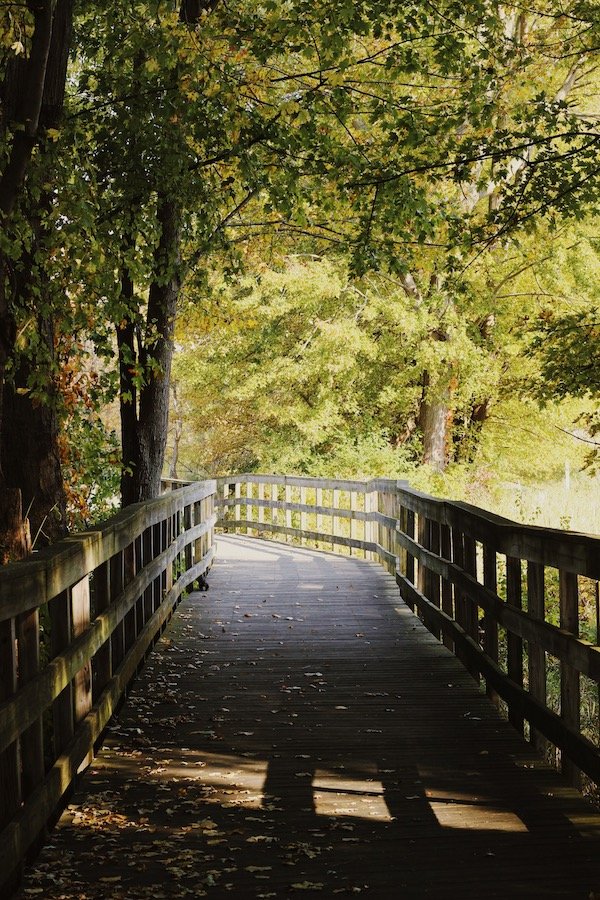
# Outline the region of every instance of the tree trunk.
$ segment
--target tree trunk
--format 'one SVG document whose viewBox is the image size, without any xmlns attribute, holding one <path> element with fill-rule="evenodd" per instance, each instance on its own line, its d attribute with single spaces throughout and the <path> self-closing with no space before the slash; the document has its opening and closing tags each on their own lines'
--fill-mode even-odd
<svg viewBox="0 0 600 900">
<path fill-rule="evenodd" d="M 34 547 L 38 548 L 61 538 L 67 533 L 66 512 L 66 500 L 62 475 L 59 442 L 59 423 L 55 403 L 51 396 L 49 402 L 35 403 L 28 394 L 19 392 L 18 384 L 26 384 L 30 368 L 22 363 L 15 377 L 15 382 L 6 386 L 5 395 L 4 418 L 8 426 L 2 446 L 2 468 L 8 485 L 17 485 L 29 523 Z"/>
<path fill-rule="evenodd" d="M 161 228 L 161 235 L 154 257 L 154 275 L 149 291 L 145 333 L 143 345 L 136 349 L 133 319 L 136 302 L 134 298 L 134 285 L 127 274 L 122 281 L 122 296 L 132 312 L 130 318 L 124 321 L 117 330 L 120 369 L 121 425 L 123 461 L 121 483 L 123 506 L 152 498 L 160 494 L 167 439 L 171 369 L 175 317 L 180 288 L 179 260 L 180 226 L 180 211 L 178 202 L 161 195 L 158 201 L 157 217 Z M 139 376 L 137 388 L 134 372 Z"/>
<path fill-rule="evenodd" d="M 178 480 L 178 474 L 179 448 L 183 430 L 183 423 L 176 381 L 172 381 L 173 408 L 175 416 L 173 424 L 173 449 L 170 466 L 169 475 L 171 479 Z"/>
<path fill-rule="evenodd" d="M 423 400 L 420 410 L 419 422 L 423 438 L 423 447 L 422 462 L 431 466 L 438 471 L 444 471 L 447 461 L 448 423 L 450 410 L 447 401 L 434 399 L 430 401 Z"/>
<path fill-rule="evenodd" d="M 63 535 L 66 527 L 64 488 L 60 463 L 59 426 L 50 386 L 49 404 L 36 403 L 26 391 L 29 376 L 42 360 L 14 359 L 18 312 L 26 305 L 35 277 L 46 280 L 43 266 L 26 265 L 23 259 L 17 267 L 5 256 L 0 256 L 0 544 L 3 560 L 24 555 L 31 549 L 28 524 L 23 518 L 23 504 L 30 508 L 34 533 L 45 534 L 49 541 Z M 63 111 L 67 67 L 72 31 L 73 0 L 48 0 L 31 5 L 34 13 L 34 28 L 29 59 L 12 59 L 7 66 L 1 92 L 3 123 L 17 122 L 8 161 L 0 179 L 0 217 L 3 226 L 9 233 L 12 215 L 23 197 L 26 178 L 41 127 L 59 127 Z M 51 200 L 47 194 L 36 204 L 31 200 L 21 211 L 30 223 L 33 241 L 28 254 L 33 261 L 45 237 L 43 222 Z M 54 326 L 52 317 L 38 318 L 38 327 L 50 362 L 54 355 Z M 6 367 L 12 359 L 14 366 L 14 380 L 6 384 Z M 53 173 L 49 168 L 43 180 L 51 182 Z M 48 296 L 45 285 L 39 294 Z"/>
</svg>

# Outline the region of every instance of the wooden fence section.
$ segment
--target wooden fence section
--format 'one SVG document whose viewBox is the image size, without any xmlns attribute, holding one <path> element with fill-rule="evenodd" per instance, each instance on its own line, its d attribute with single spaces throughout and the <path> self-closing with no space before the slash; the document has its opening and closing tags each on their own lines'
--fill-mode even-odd
<svg viewBox="0 0 600 900">
<path fill-rule="evenodd" d="M 219 479 L 220 525 L 226 529 L 265 534 L 379 560 L 396 578 L 402 597 L 439 639 L 460 658 L 475 679 L 484 679 L 486 691 L 495 702 L 505 704 L 509 720 L 539 749 L 553 757 L 573 784 L 579 784 L 581 770 L 600 785 L 600 753 L 598 747 L 598 704 L 600 677 L 600 651 L 598 636 L 598 581 L 600 577 L 600 538 L 531 526 L 523 526 L 462 503 L 440 500 L 410 489 L 406 483 L 380 479 L 364 482 L 279 476 L 241 475 Z M 595 617 L 595 630 L 585 638 L 579 634 L 582 606 Z M 585 685 L 585 721 L 582 728 L 582 681 Z"/>
<path fill-rule="evenodd" d="M 209 569 L 213 557 L 216 481 L 206 481 L 172 491 L 153 501 L 130 506 L 98 529 L 71 537 L 28 560 L 5 567 L 0 573 L 0 833 L 1 885 L 11 882 L 29 848 L 40 840 L 79 770 L 91 759 L 97 741 L 135 673 L 163 629 L 183 591 Z"/>
</svg>

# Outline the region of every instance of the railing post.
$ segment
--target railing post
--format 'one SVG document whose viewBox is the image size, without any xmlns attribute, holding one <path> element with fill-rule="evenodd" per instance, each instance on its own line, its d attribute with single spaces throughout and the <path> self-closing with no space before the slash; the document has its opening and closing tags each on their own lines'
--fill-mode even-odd
<svg viewBox="0 0 600 900">
<path fill-rule="evenodd" d="M 561 673 L 561 716 L 566 725 L 576 731 L 580 731 L 580 673 L 565 661 L 561 661 L 560 669 Z M 578 578 L 576 574 L 560 569 L 559 577 L 560 626 L 575 635 L 579 636 L 579 603 Z M 561 758 L 561 771 L 574 786 L 580 786 L 581 780 L 581 774 L 577 767 L 563 754 Z"/>
</svg>

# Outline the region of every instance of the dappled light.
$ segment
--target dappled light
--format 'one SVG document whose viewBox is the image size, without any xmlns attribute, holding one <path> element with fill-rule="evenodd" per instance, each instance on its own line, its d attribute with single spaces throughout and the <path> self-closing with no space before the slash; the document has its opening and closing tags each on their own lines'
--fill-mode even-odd
<svg viewBox="0 0 600 900">
<path fill-rule="evenodd" d="M 459 896 L 479 900 L 483 882 L 490 898 L 567 895 L 574 873 L 589 888 L 595 883 L 598 835 L 581 838 L 591 819 L 581 799 L 531 753 L 479 692 L 463 668 L 398 600 L 394 581 L 373 563 L 222 535 L 208 593 L 193 593 L 181 606 L 108 733 L 104 749 L 90 767 L 38 863 L 28 871 L 21 899 L 37 894 L 49 900 L 250 896 L 288 899 L 296 895 L 362 894 L 376 898 L 389 898 L 392 884 L 410 898 Z"/>
</svg>

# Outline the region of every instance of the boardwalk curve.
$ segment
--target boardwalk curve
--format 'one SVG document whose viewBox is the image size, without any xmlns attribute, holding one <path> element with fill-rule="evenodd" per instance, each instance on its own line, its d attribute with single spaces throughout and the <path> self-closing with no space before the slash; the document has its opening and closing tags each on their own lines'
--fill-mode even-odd
<svg viewBox="0 0 600 900">
<path fill-rule="evenodd" d="M 194 594 L 184 600 L 134 687 L 102 751 L 88 771 L 35 867 L 28 870 L 19 897 L 41 896 L 50 900 L 189 897 L 285 898 L 360 895 L 371 898 L 600 897 L 600 816 L 555 773 L 540 763 L 526 743 L 500 717 L 453 655 L 432 637 L 399 598 L 394 579 L 375 563 L 236 536 L 220 536 L 208 593 Z"/>
</svg>

